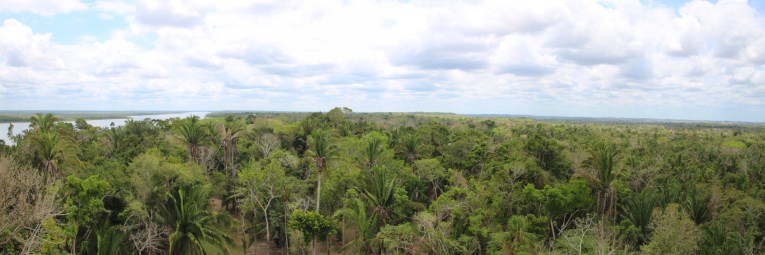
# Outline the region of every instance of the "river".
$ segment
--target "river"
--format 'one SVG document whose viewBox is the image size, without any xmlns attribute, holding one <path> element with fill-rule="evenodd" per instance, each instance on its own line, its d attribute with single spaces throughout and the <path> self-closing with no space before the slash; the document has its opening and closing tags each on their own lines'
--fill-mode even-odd
<svg viewBox="0 0 765 255">
<path fill-rule="evenodd" d="M 154 115 L 148 115 L 128 116 L 128 118 L 110 119 L 104 119 L 86 120 L 88 124 L 97 127 L 110 127 L 112 122 L 116 126 L 120 126 L 126 123 L 127 119 L 142 120 L 147 118 L 164 120 L 174 118 L 185 118 L 191 116 L 198 116 L 203 118 L 210 112 L 186 112 L 184 113 L 158 114 Z M 8 139 L 7 133 L 10 123 L 0 123 L 0 138 L 7 144 L 13 144 L 13 142 Z M 13 122 L 14 127 L 13 132 L 14 135 L 22 133 L 25 130 L 29 129 L 30 122 Z M 74 121 L 65 121 L 69 123 L 74 123 Z"/>
</svg>

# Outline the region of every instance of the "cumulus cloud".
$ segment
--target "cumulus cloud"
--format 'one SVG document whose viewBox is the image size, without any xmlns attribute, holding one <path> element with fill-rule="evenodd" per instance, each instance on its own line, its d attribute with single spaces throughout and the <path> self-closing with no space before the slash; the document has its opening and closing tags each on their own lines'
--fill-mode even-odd
<svg viewBox="0 0 765 255">
<path fill-rule="evenodd" d="M 61 13 L 66 13 L 74 11 L 84 10 L 87 6 L 78 0 L 4 0 L 0 2 L 0 13 L 5 12 L 17 13 L 24 12 L 28 12 L 36 14 L 48 16 Z"/>
<path fill-rule="evenodd" d="M 9 1 L 0 1 L 0 13 L 50 15 L 76 11 L 93 12 L 103 19 L 125 19 L 127 27 L 114 27 L 110 38 L 92 37 L 77 44 L 60 44 L 52 40 L 59 32 L 45 33 L 34 30 L 31 22 L 18 18 L 5 19 L 0 29 L 0 98 L 22 108 L 37 108 L 38 99 L 29 95 L 48 94 L 51 99 L 73 97 L 87 98 L 74 108 L 106 107 L 116 109 L 159 107 L 178 109 L 203 105 L 215 109 L 315 110 L 341 105 L 368 111 L 440 111 L 508 113 L 554 115 L 586 115 L 592 109 L 614 109 L 610 114 L 632 117 L 673 117 L 664 113 L 681 113 L 703 108 L 753 109 L 751 120 L 765 121 L 765 27 L 765 17 L 744 0 L 692 1 L 676 7 L 631 0 L 506 1 L 502 0 L 468 1 L 282 1 L 260 0 L 232 1 L 147 1 L 99 0 L 87 5 L 75 0 L 49 1 Z M 716 115 L 705 118 L 726 119 L 722 109 Z M 609 111 L 593 110 L 592 115 L 609 115 Z M 672 108 L 666 111 L 628 109 L 657 109 Z"/>
<path fill-rule="evenodd" d="M 137 1 L 135 18 L 139 23 L 151 26 L 189 27 L 201 24 L 203 17 L 203 15 L 200 10 L 196 10 L 189 8 L 180 0 L 157 1 L 149 0 L 142 1 Z"/>
</svg>

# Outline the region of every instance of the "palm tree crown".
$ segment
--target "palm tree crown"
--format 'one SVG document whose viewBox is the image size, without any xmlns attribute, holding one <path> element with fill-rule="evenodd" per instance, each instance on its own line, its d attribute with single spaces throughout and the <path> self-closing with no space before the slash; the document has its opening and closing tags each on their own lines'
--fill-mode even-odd
<svg viewBox="0 0 765 255">
<path fill-rule="evenodd" d="M 42 133 L 34 138 L 35 146 L 36 158 L 44 170 L 48 172 L 52 176 L 57 175 L 62 161 L 72 158 L 71 150 L 74 148 L 70 142 L 66 138 L 55 132 L 50 133 Z"/>
<path fill-rule="evenodd" d="M 41 132 L 49 132 L 53 127 L 55 123 L 58 119 L 57 117 L 50 113 L 43 115 L 40 113 L 36 113 L 35 116 L 30 117 L 30 127 Z"/>
<path fill-rule="evenodd" d="M 205 142 L 209 136 L 208 132 L 205 129 L 199 122 L 199 116 L 192 116 L 191 117 L 184 119 L 181 123 L 176 129 L 177 134 L 180 139 L 186 144 L 189 151 L 189 159 L 194 162 L 197 162 L 197 147 Z"/>
<path fill-rule="evenodd" d="M 325 170 L 328 159 L 334 157 L 337 153 L 337 149 L 335 145 L 330 143 L 329 139 L 329 135 L 326 131 L 322 130 L 318 130 L 311 133 L 311 145 L 308 151 L 307 150 L 308 155 L 312 157 L 316 165 L 317 171 L 317 188 L 316 211 L 319 212 L 320 202 L 321 180 L 321 175 Z"/>
<path fill-rule="evenodd" d="M 239 136 L 241 136 L 244 132 L 241 126 L 233 124 L 226 123 L 218 126 L 218 133 L 220 141 L 220 144 L 224 151 L 224 162 L 226 170 L 229 171 L 229 175 L 233 178 L 236 178 L 236 173 L 233 168 L 234 162 L 234 156 L 236 152 L 236 142 Z"/>
<path fill-rule="evenodd" d="M 380 157 L 383 152 L 384 148 L 382 139 L 377 137 L 373 137 L 367 141 L 367 145 L 365 148 L 365 155 L 367 167 L 371 168 L 375 166 L 379 160 Z"/>
<path fill-rule="evenodd" d="M 586 162 L 593 167 L 593 172 L 582 172 L 577 175 L 587 181 L 594 190 L 597 200 L 597 209 L 599 214 L 614 218 L 616 211 L 616 198 L 617 194 L 614 187 L 615 175 L 615 159 L 618 153 L 615 145 L 606 143 L 602 143 L 597 145 L 591 153 L 592 157 Z"/>
<path fill-rule="evenodd" d="M 182 185 L 168 195 L 168 200 L 163 210 L 166 223 L 171 226 L 172 232 L 169 236 L 170 254 L 208 254 L 204 244 L 211 244 L 227 250 L 227 244 L 232 243 L 232 238 L 227 235 L 213 225 L 221 217 L 207 208 L 208 198 L 207 186 L 199 185 Z"/>
</svg>

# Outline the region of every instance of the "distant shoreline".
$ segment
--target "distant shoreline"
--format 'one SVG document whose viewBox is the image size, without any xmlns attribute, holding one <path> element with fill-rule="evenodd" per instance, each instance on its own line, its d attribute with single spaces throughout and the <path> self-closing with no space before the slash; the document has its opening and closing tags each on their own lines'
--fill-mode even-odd
<svg viewBox="0 0 765 255">
<path fill-rule="evenodd" d="M 765 122 L 710 120 L 672 119 L 619 117 L 551 116 L 516 114 L 475 114 L 440 112 L 353 112 L 357 114 L 403 114 L 446 115 L 485 118 L 504 118 L 527 119 L 542 121 L 554 121 L 584 123 L 588 122 L 593 123 L 638 124 L 704 124 L 727 125 L 745 125 L 760 126 L 765 125 Z M 0 123 L 29 122 L 29 118 L 37 113 L 52 113 L 58 117 L 60 121 L 74 121 L 79 118 L 90 120 L 111 119 L 128 118 L 132 116 L 166 114 L 173 114 L 191 112 L 196 111 L 88 111 L 80 110 L 76 111 L 58 110 L 53 111 L 37 110 L 0 110 Z M 248 111 L 225 110 L 221 111 L 209 111 L 209 117 L 223 117 L 229 114 L 242 114 L 246 113 L 263 114 L 273 114 L 277 113 L 294 114 L 308 114 L 314 111 Z"/>
<path fill-rule="evenodd" d="M 184 113 L 188 111 L 50 111 L 28 110 L 10 111 L 4 110 L 0 110 L 0 123 L 29 122 L 31 117 L 38 113 L 42 113 L 44 114 L 51 113 L 57 116 L 60 121 L 74 121 L 80 118 L 88 120 L 111 119 L 129 118 L 131 116 L 166 114 L 171 114 Z"/>
</svg>

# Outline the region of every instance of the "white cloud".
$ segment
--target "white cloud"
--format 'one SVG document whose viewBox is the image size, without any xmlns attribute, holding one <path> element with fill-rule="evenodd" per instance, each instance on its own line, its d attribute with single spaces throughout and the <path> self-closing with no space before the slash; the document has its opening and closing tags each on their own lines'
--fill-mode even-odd
<svg viewBox="0 0 765 255">
<path fill-rule="evenodd" d="M 0 12 L 28 12 L 48 16 L 61 13 L 66 13 L 74 11 L 84 10 L 87 6 L 78 0 L 4 0 L 0 2 Z"/>
<path fill-rule="evenodd" d="M 196 99 L 211 107 L 247 109 L 252 104 L 274 110 L 311 110 L 340 104 L 367 110 L 427 110 L 470 112 L 498 111 L 552 115 L 581 113 L 570 109 L 580 105 L 584 109 L 627 107 L 650 108 L 697 106 L 722 107 L 728 104 L 758 107 L 764 103 L 765 19 L 743 1 L 692 1 L 675 10 L 659 5 L 649 5 L 637 0 L 485 1 L 336 1 L 143 1 L 100 0 L 90 5 L 90 9 L 108 19 L 126 19 L 130 27 L 115 30 L 107 41 L 85 35 L 77 45 L 61 45 L 51 42 L 51 34 L 38 33 L 15 19 L 6 20 L 0 28 L 0 91 L 26 94 L 64 92 L 103 101 L 116 102 L 115 108 L 159 106 L 180 109 Z M 134 104 L 129 100 L 151 101 L 178 93 L 186 96 L 160 104 Z M 32 7 L 14 7 L 13 12 L 58 13 L 66 11 L 32 11 Z M 58 10 L 78 10 L 75 4 Z M 72 89 L 73 84 L 82 84 L 82 90 Z M 150 47 L 136 45 L 148 40 Z M 25 102 L 33 106 L 34 98 Z"/>
</svg>

